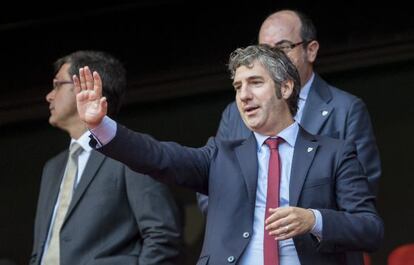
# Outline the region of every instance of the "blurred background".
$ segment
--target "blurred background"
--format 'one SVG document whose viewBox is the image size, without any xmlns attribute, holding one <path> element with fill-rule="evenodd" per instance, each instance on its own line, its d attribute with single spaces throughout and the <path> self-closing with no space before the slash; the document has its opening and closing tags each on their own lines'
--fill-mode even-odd
<svg viewBox="0 0 414 265">
<path fill-rule="evenodd" d="M 171 140 L 192 146 L 202 146 L 216 131 L 222 110 L 235 97 L 226 67 L 229 53 L 238 47 L 256 43 L 258 29 L 267 15 L 280 8 L 294 8 L 306 13 L 315 21 L 321 46 L 316 70 L 329 82 L 362 98 L 367 105 L 372 119 L 382 160 L 383 169 L 378 200 L 378 209 L 385 222 L 386 230 L 385 239 L 380 250 L 372 254 L 373 264 L 384 265 L 391 250 L 400 245 L 414 241 L 414 165 L 412 161 L 414 148 L 413 132 L 414 126 L 414 16 L 408 2 L 400 0 L 375 2 L 359 1 L 274 1 L 266 0 L 244 1 L 212 1 L 156 0 L 99 2 L 75 0 L 44 5 L 38 2 L 26 3 L 15 1 L 0 9 L 0 70 L 1 76 L 0 95 L 0 259 L 9 259 L 19 265 L 28 263 L 32 245 L 33 224 L 42 168 L 46 160 L 67 147 L 69 140 L 66 134 L 48 125 L 49 110 L 44 96 L 51 89 L 53 74 L 52 64 L 57 58 L 79 49 L 91 49 L 107 51 L 118 57 L 127 66 L 129 82 L 127 98 L 118 120 L 130 128 L 151 134 L 160 140 Z M 194 193 L 177 187 L 171 187 L 182 209 L 185 220 L 186 249 L 182 264 L 195 264 L 202 241 L 204 220 L 197 208 Z"/>
</svg>

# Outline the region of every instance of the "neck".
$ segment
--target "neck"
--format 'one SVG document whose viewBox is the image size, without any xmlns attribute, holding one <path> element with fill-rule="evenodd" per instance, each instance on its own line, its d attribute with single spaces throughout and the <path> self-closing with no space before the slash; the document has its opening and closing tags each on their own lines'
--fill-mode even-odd
<svg viewBox="0 0 414 265">
<path fill-rule="evenodd" d="M 67 130 L 72 139 L 78 140 L 87 130 L 87 128 L 84 123 L 80 123 L 78 124 L 73 126 L 69 129 Z"/>
<path fill-rule="evenodd" d="M 294 123 L 294 119 L 291 116 L 287 117 L 287 118 L 277 122 L 278 123 L 273 126 L 268 130 L 263 131 L 263 132 L 259 131 L 257 132 L 263 135 L 269 136 L 273 136 L 277 135 L 286 128 L 293 124 Z"/>
<path fill-rule="evenodd" d="M 311 70 L 310 68 L 308 72 L 307 70 L 307 72 L 303 77 L 302 79 L 301 77 L 301 88 L 303 88 L 303 87 L 310 79 L 313 73 L 313 69 L 311 67 Z"/>
</svg>

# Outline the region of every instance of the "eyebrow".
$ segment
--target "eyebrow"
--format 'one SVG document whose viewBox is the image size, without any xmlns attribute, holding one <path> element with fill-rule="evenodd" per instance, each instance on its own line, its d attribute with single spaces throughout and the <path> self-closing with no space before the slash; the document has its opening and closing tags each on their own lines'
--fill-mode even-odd
<svg viewBox="0 0 414 265">
<path fill-rule="evenodd" d="M 236 81 L 232 83 L 233 88 L 235 85 L 236 87 L 236 85 L 241 83 L 241 81 Z"/>
<path fill-rule="evenodd" d="M 282 40 L 281 40 L 275 43 L 275 45 L 281 44 L 284 43 L 293 43 L 293 42 L 289 40 L 284 39 Z"/>
<path fill-rule="evenodd" d="M 258 79 L 263 80 L 264 80 L 264 77 L 260 75 L 252 75 L 254 76 L 249 76 L 247 79 L 247 81 L 250 81 Z M 234 86 L 241 83 L 241 81 L 235 81 L 231 84 Z"/>
<path fill-rule="evenodd" d="M 246 79 L 249 81 L 259 79 L 264 80 L 264 77 L 260 75 L 253 75 L 255 76 L 251 76 Z"/>
</svg>

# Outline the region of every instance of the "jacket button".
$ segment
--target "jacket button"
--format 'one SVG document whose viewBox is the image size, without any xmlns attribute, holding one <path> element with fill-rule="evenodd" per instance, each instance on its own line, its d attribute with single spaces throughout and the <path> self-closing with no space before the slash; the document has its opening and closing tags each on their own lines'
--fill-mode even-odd
<svg viewBox="0 0 414 265">
<path fill-rule="evenodd" d="M 229 256 L 227 259 L 227 260 L 229 263 L 233 263 L 235 259 L 234 256 Z"/>
<path fill-rule="evenodd" d="M 244 232 L 243 234 L 243 238 L 247 238 L 245 239 L 249 238 L 250 235 L 249 232 Z"/>
</svg>

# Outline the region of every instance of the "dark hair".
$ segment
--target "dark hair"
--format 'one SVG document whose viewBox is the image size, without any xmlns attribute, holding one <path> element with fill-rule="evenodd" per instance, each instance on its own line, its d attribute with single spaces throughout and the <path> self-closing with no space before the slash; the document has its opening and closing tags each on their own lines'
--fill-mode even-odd
<svg viewBox="0 0 414 265">
<path fill-rule="evenodd" d="M 301 87 L 300 82 L 300 78 L 297 69 L 284 52 L 276 48 L 273 48 L 265 44 L 260 44 L 258 45 L 252 45 L 245 48 L 239 48 L 232 52 L 230 56 L 228 67 L 231 73 L 231 78 L 234 79 L 235 71 L 241 66 L 251 68 L 254 62 L 257 61 L 261 63 L 269 73 L 275 84 L 277 97 L 281 99 L 281 87 L 282 83 L 288 80 L 292 80 L 294 84 L 292 95 L 287 99 L 287 103 L 292 116 L 296 116 L 299 93 Z"/>
<path fill-rule="evenodd" d="M 313 40 L 317 40 L 317 31 L 315 26 L 313 22 L 310 18 L 310 17 L 300 11 L 296 10 L 289 10 L 296 14 L 301 22 L 301 28 L 300 33 L 302 40 L 307 41 L 308 44 L 308 42 Z"/>
<path fill-rule="evenodd" d="M 118 113 L 122 104 L 126 88 L 126 70 L 120 61 L 108 53 L 100 51 L 83 50 L 81 51 L 77 51 L 58 59 L 54 64 L 55 75 L 63 65 L 66 63 L 70 64 L 69 73 L 71 76 L 79 74 L 79 68 L 87 66 L 93 71 L 97 71 L 102 79 L 103 95 L 107 98 L 108 106 L 108 115 L 112 117 Z"/>
</svg>

